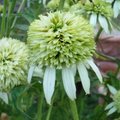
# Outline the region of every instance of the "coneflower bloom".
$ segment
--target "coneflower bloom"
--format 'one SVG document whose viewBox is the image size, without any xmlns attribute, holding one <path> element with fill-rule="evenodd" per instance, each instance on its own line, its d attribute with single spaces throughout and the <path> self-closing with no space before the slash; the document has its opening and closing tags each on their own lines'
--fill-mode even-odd
<svg viewBox="0 0 120 120">
<path fill-rule="evenodd" d="M 120 90 L 118 90 L 112 86 L 110 85 L 108 85 L 108 87 L 112 95 L 112 97 L 113 101 L 106 106 L 105 110 L 109 110 L 107 114 L 107 115 L 111 115 L 112 113 L 116 112 L 120 113 Z"/>
<path fill-rule="evenodd" d="M 99 23 L 99 25 L 103 28 L 106 33 L 109 33 L 109 27 L 111 26 L 110 21 L 111 16 L 112 18 L 113 12 L 112 7 L 110 3 L 104 0 L 87 0 L 87 2 L 85 2 L 85 3 L 82 7 L 84 10 L 85 11 L 88 13 L 91 25 L 96 26 L 97 23 Z"/>
<path fill-rule="evenodd" d="M 55 83 L 56 77 L 56 70 L 59 69 L 62 71 L 62 78 L 64 87 L 67 94 L 70 99 L 73 100 L 76 98 L 76 94 L 75 79 L 76 70 L 78 70 L 83 87 L 87 95 L 88 94 L 90 93 L 90 81 L 87 70 L 91 67 L 95 72 L 101 82 L 102 82 L 102 78 L 100 73 L 98 69 L 94 63 L 92 59 L 93 53 L 95 52 L 95 48 L 94 35 L 92 28 L 87 21 L 83 18 L 74 14 L 67 12 L 69 13 L 59 12 L 58 11 L 53 13 L 48 13 L 48 15 L 46 16 L 40 15 L 38 19 L 31 23 L 28 33 L 28 44 L 30 51 L 31 55 L 30 59 L 31 63 L 31 66 L 36 66 L 38 65 L 44 67 L 45 69 L 43 81 L 43 87 L 46 99 L 49 104 L 51 103 L 51 99 L 54 92 Z M 31 68 L 29 72 L 31 73 Z"/>
<path fill-rule="evenodd" d="M 28 50 L 25 44 L 15 39 L 9 38 L 4 38 L 0 39 L 0 92 L 8 92 L 13 88 L 18 85 L 25 84 L 27 81 L 27 74 L 28 66 L 27 68 L 28 54 Z"/>
</svg>

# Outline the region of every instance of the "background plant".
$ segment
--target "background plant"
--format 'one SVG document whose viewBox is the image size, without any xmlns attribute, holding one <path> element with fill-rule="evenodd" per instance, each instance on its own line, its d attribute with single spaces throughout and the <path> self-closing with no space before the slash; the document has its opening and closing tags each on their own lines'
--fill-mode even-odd
<svg viewBox="0 0 120 120">
<path fill-rule="evenodd" d="M 41 91 L 44 90 L 41 83 L 43 78 L 42 72 L 40 76 L 39 74 L 41 72 L 37 67 L 33 75 L 31 84 L 24 85 L 18 86 L 14 88 L 10 91 L 9 100 L 9 104 L 7 104 L 0 98 L 0 113 L 7 113 L 11 120 L 25 120 L 32 120 L 30 119 L 37 120 L 62 120 L 60 119 L 67 120 L 73 120 L 72 113 L 68 99 L 61 84 L 61 76 L 59 71 L 57 75 L 58 81 L 56 85 L 56 90 L 54 95 L 53 102 L 51 106 L 47 105 L 45 101 L 44 96 Z M 56 3 L 52 0 L 51 1 L 37 0 L 4 0 L 0 2 L 2 6 L 0 10 L 0 38 L 5 37 L 9 37 L 16 38 L 26 43 L 27 37 L 27 33 L 30 23 L 34 21 L 40 14 L 45 15 L 49 11 L 58 11 L 56 10 L 65 11 L 69 11 L 76 12 L 76 14 L 82 14 L 85 18 L 89 20 L 88 14 L 84 11 L 83 11 L 81 6 L 87 4 L 85 3 L 89 1 L 75 0 L 55 0 L 59 3 Z M 120 63 L 120 59 L 112 56 L 108 56 L 102 53 L 97 51 L 95 57 L 106 60 L 110 60 L 117 64 L 118 68 L 115 72 L 108 72 L 104 78 L 104 84 L 102 85 L 105 91 L 101 93 L 98 92 L 98 88 L 102 86 L 98 81 L 96 76 L 93 71 L 89 70 L 89 76 L 91 79 L 92 84 L 91 87 L 91 94 L 86 96 L 84 92 L 81 84 L 79 81 L 78 75 L 76 76 L 77 100 L 76 100 L 79 118 L 82 120 L 112 120 L 119 117 L 119 113 L 116 112 L 110 116 L 107 116 L 105 109 L 106 105 L 112 101 L 110 94 L 111 94 L 107 88 L 107 83 L 113 86 L 119 90 L 120 88 L 120 84 L 118 76 L 119 74 Z M 109 30 L 113 30 L 120 27 L 114 22 L 120 20 L 115 18 L 114 17 L 110 17 L 111 26 Z M 99 36 L 103 30 L 98 26 L 99 31 L 95 35 L 95 39 L 98 44 L 99 41 Z M 116 0 L 115 0 L 110 3 L 113 8 Z M 93 5 L 95 0 L 90 0 Z M 100 100 L 104 101 L 101 103 L 98 101 Z M 115 7 L 114 10 L 115 13 Z M 117 12 L 118 15 L 118 9 Z"/>
</svg>

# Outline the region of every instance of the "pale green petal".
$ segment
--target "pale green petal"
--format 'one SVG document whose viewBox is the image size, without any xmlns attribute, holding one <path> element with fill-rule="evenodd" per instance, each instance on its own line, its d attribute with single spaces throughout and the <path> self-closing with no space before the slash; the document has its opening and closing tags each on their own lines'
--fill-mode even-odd
<svg viewBox="0 0 120 120">
<path fill-rule="evenodd" d="M 27 81 L 28 79 L 28 83 L 31 83 L 32 78 L 35 67 L 36 66 L 30 66 L 30 68 L 28 72 L 28 76 Z"/>
<path fill-rule="evenodd" d="M 76 97 L 76 88 L 75 83 L 74 76 L 72 72 L 71 68 L 63 68 L 62 70 L 62 74 L 63 84 L 66 92 L 68 96 L 71 100 L 74 100 Z"/>
<path fill-rule="evenodd" d="M 114 15 L 115 19 L 118 15 L 119 13 L 119 5 L 120 5 L 119 1 L 116 1 L 113 6 Z"/>
<path fill-rule="evenodd" d="M 83 64 L 79 63 L 77 67 L 78 67 L 78 71 L 80 76 L 83 87 L 87 95 L 88 94 L 90 93 L 90 80 L 88 74 L 88 72 L 86 68 Z"/>
<path fill-rule="evenodd" d="M 46 5 L 46 0 L 43 0 L 43 5 Z"/>
<path fill-rule="evenodd" d="M 71 68 L 72 72 L 75 77 L 76 74 L 76 69 L 77 71 L 76 66 L 77 65 L 72 65 Z"/>
<path fill-rule="evenodd" d="M 2 99 L 7 105 L 8 103 L 8 94 L 4 92 L 0 92 L 0 99 Z"/>
<path fill-rule="evenodd" d="M 55 82 L 56 76 L 56 72 L 55 68 L 47 67 L 45 71 L 43 83 L 43 87 L 46 100 L 49 105 L 51 103 L 51 99 L 54 92 Z"/>
<path fill-rule="evenodd" d="M 107 110 L 113 107 L 114 106 L 114 102 L 112 102 L 106 106 L 105 110 Z"/>
<path fill-rule="evenodd" d="M 98 19 L 101 26 L 107 34 L 108 32 L 109 34 L 108 23 L 105 17 L 99 14 L 99 15 Z"/>
<path fill-rule="evenodd" d="M 108 111 L 107 115 L 111 115 L 113 113 L 117 111 L 118 110 L 114 107 L 113 107 Z"/>
<path fill-rule="evenodd" d="M 108 84 L 109 85 L 107 85 L 110 91 L 113 95 L 117 93 L 117 90 L 112 86 Z"/>
<path fill-rule="evenodd" d="M 91 67 L 97 76 L 100 82 L 102 83 L 103 82 L 101 73 L 100 72 L 98 68 L 95 64 L 92 59 L 91 60 L 87 60 L 88 63 Z"/>
<path fill-rule="evenodd" d="M 97 16 L 94 12 L 92 15 L 91 13 L 90 20 L 90 24 L 94 26 L 96 25 L 97 20 Z"/>
</svg>

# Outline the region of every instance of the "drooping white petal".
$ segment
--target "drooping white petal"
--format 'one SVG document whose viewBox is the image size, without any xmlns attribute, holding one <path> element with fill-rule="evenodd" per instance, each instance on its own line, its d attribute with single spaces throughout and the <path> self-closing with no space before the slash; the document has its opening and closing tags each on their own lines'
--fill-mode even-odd
<svg viewBox="0 0 120 120">
<path fill-rule="evenodd" d="M 90 93 L 90 80 L 88 74 L 88 72 L 84 64 L 80 63 L 79 63 L 77 67 L 78 67 L 78 72 L 80 76 L 83 87 L 87 95 L 88 94 Z"/>
<path fill-rule="evenodd" d="M 94 12 L 92 15 L 91 13 L 90 20 L 90 24 L 94 26 L 96 25 L 97 20 L 97 16 Z"/>
<path fill-rule="evenodd" d="M 117 93 L 117 90 L 112 86 L 108 84 L 107 85 L 110 91 L 113 95 Z"/>
<path fill-rule="evenodd" d="M 107 110 L 113 107 L 114 106 L 114 102 L 112 102 L 106 106 L 105 110 Z"/>
<path fill-rule="evenodd" d="M 0 97 L 7 105 L 8 103 L 8 94 L 4 92 L 0 92 Z"/>
<path fill-rule="evenodd" d="M 97 76 L 100 82 L 104 81 L 102 80 L 102 76 L 98 68 L 95 64 L 92 59 L 88 60 L 87 61 L 87 62 L 91 67 Z"/>
<path fill-rule="evenodd" d="M 28 78 L 27 79 L 28 83 L 31 83 L 32 77 L 35 67 L 36 66 L 31 65 L 33 66 L 30 66 L 30 68 L 28 72 Z"/>
<path fill-rule="evenodd" d="M 107 34 L 108 32 L 109 34 L 108 23 L 105 17 L 99 14 L 99 15 L 98 19 L 101 26 Z"/>
<path fill-rule="evenodd" d="M 43 0 L 43 4 L 45 7 L 46 3 L 46 0 Z"/>
<path fill-rule="evenodd" d="M 113 6 L 114 17 L 116 18 L 118 16 L 119 12 L 119 5 L 120 5 L 118 1 L 115 1 L 114 5 Z"/>
<path fill-rule="evenodd" d="M 62 74 L 63 84 L 66 92 L 68 96 L 71 100 L 74 100 L 76 97 L 76 88 L 75 84 L 74 75 L 72 72 L 71 68 L 63 68 L 62 70 Z"/>
<path fill-rule="evenodd" d="M 110 115 L 116 111 L 118 110 L 114 107 L 113 107 L 108 111 L 107 115 Z"/>
<path fill-rule="evenodd" d="M 49 105 L 51 103 L 51 99 L 54 92 L 55 82 L 56 76 L 56 72 L 55 68 L 47 67 L 45 71 L 43 82 L 43 88 L 46 100 Z"/>
<path fill-rule="evenodd" d="M 76 70 L 76 65 L 72 65 L 71 68 L 73 74 L 75 77 L 76 73 L 77 69 Z"/>
</svg>

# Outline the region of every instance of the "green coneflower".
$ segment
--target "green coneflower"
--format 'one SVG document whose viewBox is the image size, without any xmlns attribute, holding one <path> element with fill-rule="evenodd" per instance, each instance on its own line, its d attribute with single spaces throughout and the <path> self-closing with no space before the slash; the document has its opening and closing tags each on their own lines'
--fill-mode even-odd
<svg viewBox="0 0 120 120">
<path fill-rule="evenodd" d="M 112 95 L 112 97 L 113 101 L 106 106 L 105 110 L 109 110 L 107 114 L 107 115 L 111 115 L 113 113 L 117 111 L 119 114 L 120 112 L 120 91 L 117 91 L 117 89 L 110 85 L 108 85 L 108 87 Z"/>
<path fill-rule="evenodd" d="M 28 44 L 31 54 L 30 60 L 32 66 L 36 66 L 38 65 L 44 67 L 45 69 L 43 84 L 44 91 L 46 100 L 50 105 L 52 95 L 53 95 L 56 77 L 56 69 L 60 69 L 62 72 L 62 78 L 64 87 L 67 94 L 70 99 L 73 100 L 76 98 L 76 90 L 74 77 L 77 69 L 80 76 L 81 81 L 86 94 L 90 94 L 90 80 L 88 76 L 87 68 L 89 69 L 91 66 L 102 83 L 102 78 L 100 73 L 98 69 L 94 63 L 92 59 L 93 54 L 95 51 L 95 43 L 93 39 L 94 33 L 93 35 L 93 31 L 91 27 L 87 21 L 81 17 L 71 13 L 53 12 L 55 13 L 50 13 L 49 12 L 47 16 L 40 15 L 38 19 L 31 23 L 28 33 Z M 33 68 L 34 67 L 31 67 L 29 73 L 30 71 L 30 75 Z"/>
<path fill-rule="evenodd" d="M 18 85 L 20 85 L 26 83 L 27 79 L 27 74 L 28 66 L 27 68 L 28 54 L 28 50 L 25 44 L 15 39 L 9 38 L 2 38 L 0 41 L 0 92 L 8 92 L 14 87 Z"/>
<path fill-rule="evenodd" d="M 109 28 L 110 22 L 109 24 L 110 18 L 110 16 L 111 18 L 113 13 L 112 8 L 110 3 L 105 1 L 106 0 L 87 0 L 87 2 L 81 7 L 89 14 L 90 20 L 91 25 L 95 26 L 97 22 L 101 25 L 100 26 L 104 29 L 104 31 L 108 33 L 109 32 Z"/>
</svg>

